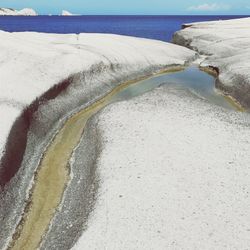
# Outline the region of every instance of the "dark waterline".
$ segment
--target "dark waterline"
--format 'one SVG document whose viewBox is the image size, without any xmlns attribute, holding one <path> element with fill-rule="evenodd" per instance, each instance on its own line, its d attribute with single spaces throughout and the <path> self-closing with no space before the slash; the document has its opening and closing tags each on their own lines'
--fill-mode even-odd
<svg viewBox="0 0 250 250">
<path fill-rule="evenodd" d="M 17 16 L 0 16 L 0 29 L 6 31 L 13 32 L 28 31 L 32 31 L 50 33 L 59 33 L 63 34 L 70 33 L 81 33 L 85 32 L 90 33 L 109 33 L 154 39 L 166 41 L 170 41 L 174 32 L 180 29 L 183 23 L 198 22 L 204 21 L 232 19 L 239 18 L 248 16 L 217 15 L 209 16 L 173 16 L 113 16 L 99 16 L 101 15 L 96 16 L 92 15 L 92 16 Z"/>
</svg>

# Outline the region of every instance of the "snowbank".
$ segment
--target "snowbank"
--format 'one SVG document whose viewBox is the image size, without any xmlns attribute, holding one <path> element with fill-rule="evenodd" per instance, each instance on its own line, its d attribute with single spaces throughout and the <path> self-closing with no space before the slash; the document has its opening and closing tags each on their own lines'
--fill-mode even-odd
<svg viewBox="0 0 250 250">
<path fill-rule="evenodd" d="M 0 8 L 0 17 L 1 15 L 16 16 L 36 16 L 37 14 L 34 9 L 29 8 L 25 8 L 21 10 L 17 10 L 9 8 Z"/>
<path fill-rule="evenodd" d="M 209 103 L 192 95 L 189 91 L 165 85 L 158 89 L 126 102 L 117 103 L 106 108 L 91 121 L 92 129 L 89 133 L 93 135 L 98 131 L 102 147 L 97 163 L 100 184 L 97 201 L 87 226 L 80 239 L 73 249 L 77 250 L 92 249 L 231 249 L 246 249 L 250 243 L 249 233 L 250 227 L 249 217 L 250 187 L 249 153 L 250 147 L 249 131 L 250 119 L 246 114 L 229 111 Z"/>
<path fill-rule="evenodd" d="M 15 225 L 19 221 L 26 197 L 26 193 L 31 182 L 36 168 L 43 151 L 51 137 L 51 134 L 61 120 L 65 118 L 65 114 L 69 113 L 78 107 L 84 106 L 102 96 L 119 83 L 150 74 L 174 65 L 183 65 L 194 58 L 195 53 L 185 48 L 158 41 L 114 35 L 95 34 L 65 35 L 30 33 L 9 33 L 0 31 L 0 49 L 1 53 L 0 70 L 1 79 L 0 86 L 0 114 L 4 121 L 0 125 L 0 152 L 1 162 L 0 169 L 1 183 L 7 183 L 4 191 L 0 195 L 0 221 L 0 249 L 5 244 Z"/>
<path fill-rule="evenodd" d="M 201 54 L 207 55 L 206 59 L 200 66 L 212 66 L 218 68 L 219 74 L 217 82 L 217 86 L 225 92 L 237 99 L 244 106 L 250 108 L 250 73 L 249 69 L 250 65 L 250 34 L 249 30 L 250 22 L 250 18 L 241 18 L 243 19 L 238 19 L 222 21 L 216 21 L 200 23 L 188 24 L 184 25 L 184 29 L 176 33 L 173 39 L 174 43 L 191 48 L 197 51 Z"/>
</svg>

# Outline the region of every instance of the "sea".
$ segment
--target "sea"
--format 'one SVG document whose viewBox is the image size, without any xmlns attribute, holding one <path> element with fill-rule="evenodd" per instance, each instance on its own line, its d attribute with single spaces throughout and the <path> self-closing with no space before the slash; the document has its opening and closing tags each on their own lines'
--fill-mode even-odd
<svg viewBox="0 0 250 250">
<path fill-rule="evenodd" d="M 86 16 L 11 16 L 0 16 L 0 30 L 12 32 L 30 31 L 50 33 L 81 33 L 85 32 L 90 33 L 109 33 L 154 39 L 165 41 L 170 41 L 174 33 L 175 32 L 180 29 L 182 24 L 186 23 L 217 20 L 224 20 L 245 17 L 247 16 L 231 16 L 221 15 L 223 16 L 216 15 L 210 16 L 206 15 L 198 16 L 199 15 L 187 16 L 170 15 L 166 16 L 116 16 L 112 15 L 106 16 L 85 15 Z"/>
</svg>

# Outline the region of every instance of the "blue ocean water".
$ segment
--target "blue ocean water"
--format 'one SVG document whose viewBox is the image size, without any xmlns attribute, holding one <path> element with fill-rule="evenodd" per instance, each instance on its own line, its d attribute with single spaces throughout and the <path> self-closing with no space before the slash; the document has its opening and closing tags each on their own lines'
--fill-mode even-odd
<svg viewBox="0 0 250 250">
<path fill-rule="evenodd" d="M 111 33 L 125 35 L 148 38 L 166 41 L 170 41 L 174 32 L 180 29 L 182 24 L 185 23 L 205 21 L 216 20 L 221 20 L 244 17 L 246 16 L 66 16 L 38 16 L 34 17 L 14 16 L 0 16 L 0 29 L 11 32 L 26 31 L 33 31 L 51 33 L 79 33 L 83 32 L 98 33 Z"/>
</svg>

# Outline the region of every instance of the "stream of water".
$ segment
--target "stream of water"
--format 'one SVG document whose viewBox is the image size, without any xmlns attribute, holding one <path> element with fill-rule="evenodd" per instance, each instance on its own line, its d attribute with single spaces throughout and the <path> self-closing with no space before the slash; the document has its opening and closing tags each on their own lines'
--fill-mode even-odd
<svg viewBox="0 0 250 250">
<path fill-rule="evenodd" d="M 169 84 L 184 88 L 192 92 L 198 97 L 206 100 L 213 104 L 221 106 L 228 109 L 232 109 L 237 110 L 237 107 L 230 102 L 228 100 L 222 93 L 215 89 L 215 78 L 212 76 L 198 69 L 197 67 L 193 66 L 181 71 L 169 74 L 169 73 L 159 75 L 136 83 L 128 86 L 112 97 L 112 102 L 118 101 L 127 100 L 142 94 L 151 90 L 164 84 Z"/>
<path fill-rule="evenodd" d="M 236 107 L 214 88 L 215 79 L 210 75 L 201 71 L 196 67 L 191 67 L 182 71 L 171 73 L 165 73 L 151 77 L 147 79 L 136 82 L 125 83 L 115 88 L 107 95 L 94 103 L 87 108 L 82 110 L 68 119 L 57 134 L 49 147 L 44 154 L 36 175 L 36 181 L 34 185 L 30 199 L 32 202 L 20 226 L 17 231 L 17 238 L 12 242 L 11 249 L 36 249 L 39 245 L 43 236 L 48 229 L 49 224 L 55 213 L 57 208 L 60 204 L 66 187 L 69 180 L 69 162 L 73 152 L 81 139 L 87 120 L 96 113 L 107 105 L 118 101 L 127 100 L 144 93 L 164 84 L 173 84 L 187 89 L 193 93 L 199 98 L 203 98 L 212 103 L 231 109 L 236 109 Z M 47 192 L 49 188 L 52 192 Z"/>
</svg>

